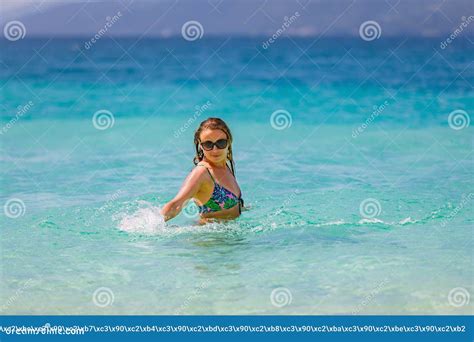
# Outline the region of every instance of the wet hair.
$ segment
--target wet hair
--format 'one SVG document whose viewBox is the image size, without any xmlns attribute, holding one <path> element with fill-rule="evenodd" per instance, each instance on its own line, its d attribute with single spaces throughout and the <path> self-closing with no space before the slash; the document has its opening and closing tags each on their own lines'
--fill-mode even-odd
<svg viewBox="0 0 474 342">
<path fill-rule="evenodd" d="M 192 162 L 196 165 L 203 160 L 204 156 L 203 150 L 199 147 L 200 141 L 200 135 L 203 130 L 208 129 L 214 130 L 218 129 L 222 131 L 226 134 L 228 141 L 228 153 L 227 158 L 230 162 L 230 168 L 235 177 L 235 168 L 233 159 L 232 148 L 232 135 L 230 130 L 226 123 L 220 118 L 211 117 L 201 122 L 194 135 L 194 142 L 195 146 L 196 154 Z"/>
</svg>

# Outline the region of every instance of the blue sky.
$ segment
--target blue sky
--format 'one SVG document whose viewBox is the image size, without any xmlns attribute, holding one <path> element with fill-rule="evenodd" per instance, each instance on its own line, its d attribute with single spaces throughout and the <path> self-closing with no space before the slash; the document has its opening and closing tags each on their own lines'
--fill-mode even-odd
<svg viewBox="0 0 474 342">
<path fill-rule="evenodd" d="M 111 17 L 120 11 L 122 16 L 106 34 L 121 36 L 125 35 L 166 36 L 180 35 L 184 22 L 195 20 L 202 24 L 205 35 L 269 35 L 282 26 L 286 17 L 290 17 L 298 12 L 299 16 L 284 33 L 297 36 L 357 36 L 361 23 L 372 19 L 381 25 L 383 36 L 397 36 L 404 35 L 426 37 L 434 36 L 438 37 L 448 35 L 462 23 L 463 18 L 474 14 L 474 1 L 466 0 L 299 0 L 120 0 L 99 1 L 2 0 L 1 5 L 2 16 L 0 22 L 4 24 L 12 20 L 19 20 L 26 26 L 28 36 L 73 36 L 92 35 L 105 25 L 107 17 Z M 474 22 L 463 33 L 470 36 L 474 34 Z"/>
</svg>

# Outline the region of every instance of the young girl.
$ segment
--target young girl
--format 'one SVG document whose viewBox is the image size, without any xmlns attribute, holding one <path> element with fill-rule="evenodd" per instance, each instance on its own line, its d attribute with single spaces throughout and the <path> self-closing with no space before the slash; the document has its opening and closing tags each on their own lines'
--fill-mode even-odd
<svg viewBox="0 0 474 342">
<path fill-rule="evenodd" d="M 205 221 L 209 219 L 231 219 L 239 216 L 243 208 L 243 201 L 241 197 L 241 191 L 236 181 L 232 151 L 232 136 L 230 130 L 224 121 L 218 118 L 208 118 L 200 124 L 195 133 L 194 140 L 196 155 L 193 161 L 196 166 L 187 177 L 177 195 L 161 209 L 161 213 L 166 221 L 171 219 L 178 214 L 190 199 L 194 199 L 198 205 L 201 218 Z M 226 162 L 230 160 L 230 168 Z"/>
</svg>

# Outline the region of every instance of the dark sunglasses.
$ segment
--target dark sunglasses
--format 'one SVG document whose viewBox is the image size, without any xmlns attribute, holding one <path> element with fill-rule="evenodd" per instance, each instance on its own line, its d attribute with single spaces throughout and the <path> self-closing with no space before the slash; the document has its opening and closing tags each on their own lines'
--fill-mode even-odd
<svg viewBox="0 0 474 342">
<path fill-rule="evenodd" d="M 214 147 L 215 146 L 219 149 L 224 149 L 227 147 L 228 141 L 227 139 L 220 139 L 215 142 L 209 141 L 200 142 L 203 149 L 207 151 L 211 151 Z"/>
</svg>

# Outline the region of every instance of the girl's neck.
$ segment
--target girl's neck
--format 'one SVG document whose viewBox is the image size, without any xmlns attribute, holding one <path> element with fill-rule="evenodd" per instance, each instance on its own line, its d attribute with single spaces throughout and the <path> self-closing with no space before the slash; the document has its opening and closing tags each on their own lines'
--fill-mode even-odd
<svg viewBox="0 0 474 342">
<path fill-rule="evenodd" d="M 214 168 L 221 169 L 227 168 L 226 167 L 226 161 L 223 161 L 219 163 L 215 163 L 208 160 L 209 159 L 204 158 L 204 162 L 205 161 Z"/>
</svg>

